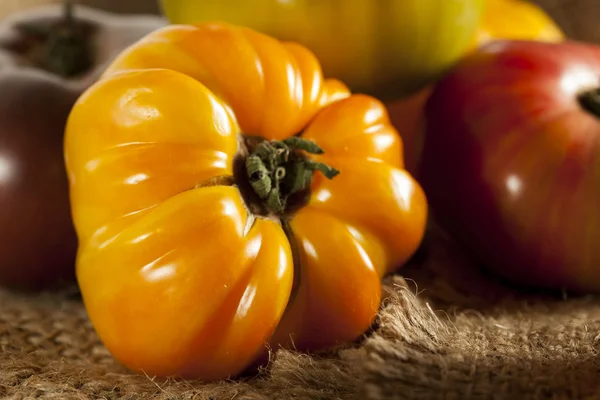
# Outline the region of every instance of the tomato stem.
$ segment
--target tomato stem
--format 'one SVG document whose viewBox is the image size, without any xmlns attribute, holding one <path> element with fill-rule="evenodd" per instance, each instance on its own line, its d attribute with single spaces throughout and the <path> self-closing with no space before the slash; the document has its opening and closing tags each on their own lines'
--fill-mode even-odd
<svg viewBox="0 0 600 400">
<path fill-rule="evenodd" d="M 276 214 L 282 214 L 286 208 L 288 198 L 294 194 L 309 188 L 315 171 L 320 171 L 326 178 L 332 179 L 339 174 L 337 170 L 322 163 L 308 159 L 302 152 L 313 154 L 322 154 L 323 150 L 314 142 L 298 137 L 293 137 L 280 141 L 262 141 L 246 159 L 245 164 L 247 178 L 255 194 L 264 202 L 267 209 Z"/>
<path fill-rule="evenodd" d="M 23 34 L 34 39 L 38 44 L 28 49 L 28 55 L 33 63 L 48 71 L 67 78 L 81 74 L 90 68 L 93 64 L 91 43 L 86 25 L 78 22 L 74 14 L 74 7 L 71 0 L 64 0 L 62 21 L 50 24 L 40 21 L 19 24 L 16 28 Z"/>
<path fill-rule="evenodd" d="M 600 118 L 600 87 L 595 89 L 584 92 L 578 96 L 578 100 L 582 108 L 596 117 Z"/>
</svg>

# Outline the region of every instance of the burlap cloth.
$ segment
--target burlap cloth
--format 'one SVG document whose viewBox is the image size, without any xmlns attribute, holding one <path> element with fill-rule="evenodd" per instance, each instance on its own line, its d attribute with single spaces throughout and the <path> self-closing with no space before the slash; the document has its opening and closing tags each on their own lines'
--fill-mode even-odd
<svg viewBox="0 0 600 400">
<path fill-rule="evenodd" d="M 433 229 L 415 260 L 397 275 L 386 280 L 386 298 L 375 326 L 360 342 L 327 354 L 305 355 L 283 350 L 273 354 L 271 363 L 259 376 L 238 381 L 205 384 L 198 382 L 164 381 L 130 373 L 116 363 L 97 339 L 75 290 L 33 296 L 0 291 L 0 397 L 12 399 L 40 398 L 63 399 L 347 399 L 600 399 L 600 297 L 571 297 L 563 293 L 524 293 L 509 287 L 477 270 L 445 235 Z M 548 0 L 544 3 L 571 37 L 600 41 L 596 20 L 600 15 L 600 0 Z M 154 4 L 120 1 L 121 6 L 126 3 L 151 10 Z"/>
</svg>

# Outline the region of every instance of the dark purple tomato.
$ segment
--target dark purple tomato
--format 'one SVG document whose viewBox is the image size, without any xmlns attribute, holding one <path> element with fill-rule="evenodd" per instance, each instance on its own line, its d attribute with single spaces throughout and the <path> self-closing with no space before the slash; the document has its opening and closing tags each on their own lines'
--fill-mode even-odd
<svg viewBox="0 0 600 400">
<path fill-rule="evenodd" d="M 77 93 L 72 92 L 55 82 L 41 75 L 33 75 L 29 73 L 13 73 L 0 74 L 0 285 L 18 289 L 35 290 L 55 287 L 60 284 L 73 281 L 77 239 L 71 220 L 67 178 L 64 165 L 63 150 L 63 131 L 69 112 L 77 97 Z"/>
</svg>

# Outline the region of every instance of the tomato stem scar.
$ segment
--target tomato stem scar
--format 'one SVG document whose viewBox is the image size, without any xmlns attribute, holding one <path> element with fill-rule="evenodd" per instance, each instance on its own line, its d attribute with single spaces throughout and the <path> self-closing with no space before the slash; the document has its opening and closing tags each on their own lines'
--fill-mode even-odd
<svg viewBox="0 0 600 400">
<path fill-rule="evenodd" d="M 262 141 L 246 159 L 245 164 L 247 178 L 255 194 L 264 202 L 267 209 L 276 214 L 282 214 L 285 210 L 288 197 L 295 193 L 309 188 L 315 171 L 320 171 L 326 178 L 331 179 L 338 175 L 339 171 L 325 164 L 308 159 L 302 152 L 313 154 L 323 154 L 323 150 L 314 142 L 298 137 L 291 137 L 284 140 Z"/>
<path fill-rule="evenodd" d="M 93 64 L 92 40 L 90 38 L 90 27 L 86 22 L 78 22 L 74 14 L 72 0 L 63 0 L 63 14 L 60 21 L 51 23 L 44 21 L 20 23 L 16 26 L 17 30 L 27 38 L 22 39 L 34 43 L 27 46 L 25 55 L 31 62 L 48 71 L 66 78 L 78 75 L 88 70 Z"/>
<path fill-rule="evenodd" d="M 594 116 L 600 119 L 600 88 L 595 88 L 597 89 L 590 90 L 582 93 L 578 96 L 578 100 L 582 108 Z"/>
</svg>

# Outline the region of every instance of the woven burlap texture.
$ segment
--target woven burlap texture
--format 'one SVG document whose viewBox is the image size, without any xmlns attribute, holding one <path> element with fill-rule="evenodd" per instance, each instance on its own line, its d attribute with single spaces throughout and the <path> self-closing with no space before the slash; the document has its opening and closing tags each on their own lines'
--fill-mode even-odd
<svg viewBox="0 0 600 400">
<path fill-rule="evenodd" d="M 130 372 L 116 363 L 97 338 L 75 291 L 42 294 L 34 296 L 0 291 L 0 399 L 193 399 L 206 400 L 235 399 L 261 400 L 266 399 L 373 399 L 600 399 L 600 297 L 572 297 L 562 294 L 523 294 L 478 271 L 446 236 L 434 229 L 429 235 L 422 253 L 414 262 L 386 281 L 387 295 L 374 328 L 360 342 L 328 354 L 309 355 L 280 350 L 273 354 L 269 366 L 256 377 L 237 381 L 206 384 L 200 382 L 164 381 Z M 596 21 L 600 13 L 600 0 L 538 0 L 572 38 L 600 42 L 600 28 Z M 121 12 L 153 12 L 157 9 L 154 0 L 86 0 L 81 3 Z M 60 0 L 0 0 L 0 18 L 10 11 Z"/>
<path fill-rule="evenodd" d="M 50 294 L 30 296 L 0 292 L 0 394 L 1 398 L 95 399 L 288 399 L 591 399 L 600 395 L 598 344 L 600 336 L 600 299 L 591 296 L 574 298 L 549 294 L 525 295 L 479 273 L 447 238 L 437 231 L 429 235 L 422 255 L 400 274 L 386 280 L 387 295 L 375 327 L 361 342 L 327 354 L 309 355 L 280 350 L 271 355 L 271 363 L 259 375 L 236 381 L 205 384 L 198 382 L 153 379 L 149 376 L 133 374 L 116 363 L 97 339 L 76 293 Z"/>
</svg>

